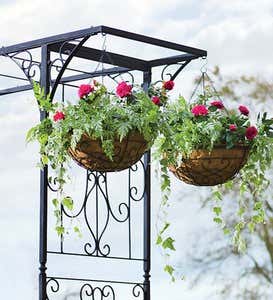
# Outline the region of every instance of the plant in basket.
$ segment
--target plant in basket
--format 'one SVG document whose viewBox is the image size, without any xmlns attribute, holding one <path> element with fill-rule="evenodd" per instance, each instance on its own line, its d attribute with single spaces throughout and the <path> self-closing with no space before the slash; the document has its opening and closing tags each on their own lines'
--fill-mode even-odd
<svg viewBox="0 0 273 300">
<path fill-rule="evenodd" d="M 161 207 L 165 217 L 168 204 L 168 199 L 170 192 L 170 183 L 169 170 L 180 180 L 192 185 L 201 186 L 217 186 L 213 189 L 212 198 L 217 202 L 213 208 L 214 221 L 220 224 L 226 234 L 233 233 L 233 243 L 240 250 L 245 250 L 245 243 L 241 234 L 244 229 L 254 230 L 256 224 L 264 222 L 264 210 L 262 194 L 268 184 L 265 174 L 266 169 L 270 167 L 273 159 L 273 119 L 268 119 L 266 113 L 258 115 L 256 125 L 251 122 L 249 109 L 244 104 L 229 110 L 226 105 L 219 97 L 218 93 L 207 87 L 204 93 L 198 96 L 194 103 L 189 103 L 181 96 L 173 103 L 167 103 L 164 116 L 166 126 L 162 126 L 160 135 L 156 142 L 156 149 L 155 154 L 161 165 L 161 186 L 163 197 Z M 239 211 L 238 215 L 239 221 L 233 229 L 228 228 L 222 218 L 221 195 L 221 184 L 232 186 L 232 180 L 238 173 L 241 181 L 242 192 L 247 192 L 251 198 L 254 194 L 251 210 L 251 218 L 246 218 L 244 214 L 245 208 L 238 198 Z M 164 216 L 162 220 L 163 229 L 158 234 L 157 244 L 165 249 L 174 250 L 174 239 L 166 234 L 169 224 Z M 248 191 L 248 180 L 255 180 L 256 191 Z M 174 269 L 171 265 L 167 265 L 167 271 L 173 277 Z M 257 193 L 261 196 L 257 202 Z"/>
<path fill-rule="evenodd" d="M 53 201 L 57 218 L 57 230 L 60 235 L 66 231 L 60 224 L 60 204 L 64 205 L 68 209 L 73 210 L 73 200 L 64 193 L 63 187 L 67 180 L 67 170 L 71 157 L 82 167 L 95 171 L 103 172 L 118 171 L 128 168 L 139 160 L 145 152 L 150 148 L 158 134 L 160 125 L 161 111 L 159 104 L 168 98 L 164 87 L 160 88 L 162 95 L 158 95 L 159 88 L 151 87 L 148 95 L 139 87 L 133 87 L 124 81 L 118 84 L 115 92 L 109 92 L 103 84 L 93 80 L 93 84 L 84 84 L 79 87 L 78 93 L 79 99 L 76 104 L 68 103 L 52 103 L 50 96 L 46 96 L 38 84 L 34 84 L 34 92 L 41 110 L 47 112 L 47 117 L 37 125 L 30 129 L 27 135 L 27 142 L 36 140 L 40 143 L 41 165 L 50 165 L 56 173 L 55 183 L 59 184 L 59 197 Z M 157 97 L 157 101 L 152 97 Z"/>
</svg>

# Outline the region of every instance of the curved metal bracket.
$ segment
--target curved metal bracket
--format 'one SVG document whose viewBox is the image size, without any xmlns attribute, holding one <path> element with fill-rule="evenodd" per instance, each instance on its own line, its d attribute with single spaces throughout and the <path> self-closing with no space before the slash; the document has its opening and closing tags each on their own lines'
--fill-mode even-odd
<svg viewBox="0 0 273 300">
<path fill-rule="evenodd" d="M 180 73 L 191 61 L 192 60 L 189 60 L 185 61 L 181 63 L 169 64 L 164 67 L 161 73 L 161 78 L 163 81 L 165 76 L 169 76 L 170 77 L 169 80 L 175 80 L 175 79 Z M 175 66 L 173 65 L 177 65 L 181 66 L 174 72 L 174 74 L 169 73 L 165 73 L 170 66 Z"/>
<path fill-rule="evenodd" d="M 30 83 L 32 85 L 33 78 L 36 76 L 38 70 L 40 74 L 41 63 L 37 61 L 33 60 L 33 58 L 32 53 L 28 50 L 24 50 L 24 51 L 12 53 L 13 54 L 4 54 L 5 57 L 7 57 L 13 61 L 23 72 L 27 79 Z M 23 58 L 18 56 L 21 54 L 27 54 L 28 58 Z"/>
<path fill-rule="evenodd" d="M 72 49 L 74 50 L 69 50 L 69 55 L 67 59 L 65 61 L 62 55 L 62 50 L 66 43 L 67 45 L 68 41 L 65 42 L 61 45 L 59 54 L 60 56 L 60 58 L 58 58 L 51 63 L 51 68 L 53 64 L 57 60 L 61 61 L 62 65 L 57 77 L 54 81 L 54 82 L 50 95 L 51 95 L 51 99 L 53 99 L 57 89 L 59 83 L 67 67 L 71 61 L 72 59 L 77 53 L 83 45 L 90 37 L 92 35 L 89 35 L 85 37 Z"/>
</svg>

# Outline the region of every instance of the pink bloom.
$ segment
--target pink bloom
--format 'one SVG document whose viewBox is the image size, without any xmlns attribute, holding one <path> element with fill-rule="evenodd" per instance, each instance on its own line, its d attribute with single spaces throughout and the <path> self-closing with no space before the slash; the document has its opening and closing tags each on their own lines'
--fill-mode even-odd
<svg viewBox="0 0 273 300">
<path fill-rule="evenodd" d="M 161 102 L 159 97 L 157 96 L 153 96 L 152 98 L 152 102 L 156 105 L 160 105 L 160 101 Z"/>
<path fill-rule="evenodd" d="M 229 127 L 230 131 L 236 131 L 237 129 L 237 128 L 236 124 L 230 124 Z"/>
<path fill-rule="evenodd" d="M 132 87 L 132 86 L 128 84 L 124 81 L 120 82 L 122 83 L 119 83 L 116 89 L 116 94 L 121 98 L 126 97 L 130 95 L 131 95 Z"/>
<path fill-rule="evenodd" d="M 193 107 L 191 111 L 194 115 L 195 116 L 206 116 L 208 114 L 208 110 L 205 105 L 197 105 Z"/>
<path fill-rule="evenodd" d="M 163 82 L 163 88 L 167 90 L 172 90 L 175 84 L 174 81 L 170 80 L 169 81 Z"/>
<path fill-rule="evenodd" d="M 251 126 L 247 128 L 246 131 L 245 135 L 248 140 L 252 140 L 257 136 L 258 132 L 257 128 L 253 126 Z"/>
<path fill-rule="evenodd" d="M 221 102 L 223 101 L 212 101 L 210 104 L 210 105 L 215 107 L 219 109 L 223 109 L 224 107 L 223 103 Z"/>
<path fill-rule="evenodd" d="M 94 91 L 94 87 L 89 84 L 84 84 L 80 85 L 78 92 L 78 94 L 79 98 L 83 98 L 83 97 L 88 95 L 90 93 Z"/>
<path fill-rule="evenodd" d="M 64 119 L 65 118 L 65 114 L 62 112 L 57 111 L 54 115 L 53 118 L 54 121 L 56 122 Z"/>
<path fill-rule="evenodd" d="M 239 112 L 240 110 L 241 114 L 248 116 L 249 115 L 249 111 L 247 107 L 242 105 L 239 106 Z"/>
</svg>

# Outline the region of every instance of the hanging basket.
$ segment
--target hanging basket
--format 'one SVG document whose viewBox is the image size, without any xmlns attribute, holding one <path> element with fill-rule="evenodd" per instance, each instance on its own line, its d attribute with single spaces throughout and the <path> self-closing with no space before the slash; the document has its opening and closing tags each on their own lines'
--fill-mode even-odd
<svg viewBox="0 0 273 300">
<path fill-rule="evenodd" d="M 137 162 L 148 149 L 147 142 L 141 134 L 137 131 L 131 131 L 120 143 L 119 139 L 115 139 L 114 144 L 114 154 L 112 160 L 107 157 L 102 148 L 101 141 L 100 139 L 94 139 L 90 137 L 86 134 L 83 134 L 75 149 L 69 148 L 69 153 L 71 156 L 78 164 L 86 169 L 96 171 L 103 172 L 107 172 L 120 171 L 128 168 Z"/>
<path fill-rule="evenodd" d="M 220 146 L 215 146 L 211 152 L 201 149 L 193 151 L 188 159 L 184 159 L 179 167 L 171 166 L 169 168 L 178 179 L 192 185 L 201 186 L 212 186 L 224 183 L 233 178 L 237 174 L 247 161 L 250 150 L 248 146 L 237 146 L 231 149 L 226 149 L 225 144 Z"/>
</svg>

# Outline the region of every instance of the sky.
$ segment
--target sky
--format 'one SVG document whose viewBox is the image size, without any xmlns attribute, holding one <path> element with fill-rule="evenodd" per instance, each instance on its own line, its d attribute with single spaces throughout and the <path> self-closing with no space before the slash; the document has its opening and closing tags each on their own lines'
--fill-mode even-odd
<svg viewBox="0 0 273 300">
<path fill-rule="evenodd" d="M 193 1 L 180 1 L 176 0 L 162 1 L 144 0 L 120 2 L 112 1 L 64 1 L 40 0 L 36 1 L 24 0 L 18 1 L 0 0 L 0 47 L 30 40 L 98 25 L 105 25 L 156 37 L 208 50 L 208 70 L 215 65 L 219 65 L 224 75 L 235 74 L 257 74 L 272 79 L 273 73 L 272 51 L 273 47 L 272 33 L 273 27 L 273 2 L 265 0 L 235 1 L 220 2 L 215 0 Z M 0 283 L 3 299 L 9 298 L 27 300 L 37 299 L 38 291 L 37 278 L 38 268 L 39 174 L 36 165 L 38 158 L 38 145 L 25 145 L 25 132 L 38 121 L 38 112 L 31 91 L 0 97 L 0 126 L 1 130 L 0 149 L 0 192 L 2 205 L 0 211 Z M 214 286 L 204 283 L 191 290 L 187 280 L 194 270 L 187 266 L 187 256 L 194 241 L 192 237 L 196 232 L 206 232 L 212 227 L 207 212 L 200 211 L 196 198 L 205 193 L 205 189 L 194 189 L 173 179 L 172 205 L 170 211 L 173 231 L 177 234 L 175 261 L 185 262 L 184 273 L 186 280 L 172 283 L 162 269 L 164 262 L 157 248 L 153 246 L 152 283 L 152 299 L 192 300 L 221 299 L 215 292 L 222 282 L 215 282 Z M 195 61 L 179 77 L 176 85 L 177 93 L 189 93 L 191 89 L 191 79 L 199 74 L 203 61 Z M 96 262 L 74 261 L 73 272 L 86 277 L 100 275 L 110 267 L 107 263 L 100 265 Z M 155 240 L 155 224 L 159 195 L 158 182 L 153 174 L 153 240 Z M 0 56 L 0 73 L 20 74 L 13 63 Z M 75 169 L 73 183 L 75 196 L 80 197 L 77 187 L 78 183 L 83 189 L 84 171 Z M 68 261 L 54 258 L 51 263 L 58 271 L 67 267 Z M 129 277 L 134 273 L 126 266 L 116 265 Z M 10 86 L 11 82 L 0 78 L 0 90 Z M 127 51 L 123 44 L 115 43 L 116 50 Z M 153 51 L 144 49 L 139 55 L 152 55 Z M 55 236 L 53 231 L 50 235 L 50 242 L 54 246 Z M 157 49 L 155 54 L 164 56 L 166 53 Z M 119 237 L 119 229 L 115 229 L 114 236 Z M 74 96 L 76 91 L 70 91 L 68 95 Z M 131 47 L 131 52 L 139 51 Z M 72 244 L 78 240 L 72 238 Z M 118 183 L 118 178 L 113 183 Z"/>
</svg>

